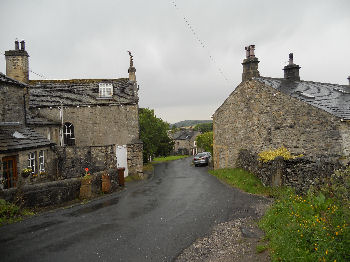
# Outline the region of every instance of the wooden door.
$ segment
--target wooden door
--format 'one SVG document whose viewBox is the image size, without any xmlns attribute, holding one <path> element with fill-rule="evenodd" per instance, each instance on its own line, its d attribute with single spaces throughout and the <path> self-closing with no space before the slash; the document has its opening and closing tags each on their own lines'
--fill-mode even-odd
<svg viewBox="0 0 350 262">
<path fill-rule="evenodd" d="M 4 157 L 2 160 L 3 164 L 3 178 L 4 182 L 3 183 L 4 189 L 9 189 L 7 188 L 15 187 L 17 182 L 17 169 L 16 156 L 12 156 L 8 157 Z"/>
</svg>

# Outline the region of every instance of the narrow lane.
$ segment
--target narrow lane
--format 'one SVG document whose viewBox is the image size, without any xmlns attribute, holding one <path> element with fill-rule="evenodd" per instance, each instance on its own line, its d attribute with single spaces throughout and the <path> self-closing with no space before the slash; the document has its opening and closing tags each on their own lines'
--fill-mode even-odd
<svg viewBox="0 0 350 262">
<path fill-rule="evenodd" d="M 238 217 L 255 216 L 254 211 L 251 207 L 258 197 L 240 192 L 223 184 L 214 177 L 208 174 L 206 167 L 194 167 L 191 163 L 191 158 L 160 164 L 155 167 L 155 175 L 148 180 L 130 184 L 121 192 L 115 193 L 91 202 L 87 204 L 45 213 L 19 223 L 0 227 L 0 261 L 172 261 L 185 248 L 198 238 L 208 233 L 213 225 Z"/>
</svg>

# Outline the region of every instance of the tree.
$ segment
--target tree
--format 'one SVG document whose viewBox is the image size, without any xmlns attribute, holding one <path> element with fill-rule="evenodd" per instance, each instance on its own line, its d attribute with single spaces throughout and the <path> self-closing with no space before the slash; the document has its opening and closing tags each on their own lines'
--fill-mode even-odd
<svg viewBox="0 0 350 262">
<path fill-rule="evenodd" d="M 208 152 L 211 152 L 213 155 L 213 132 L 211 131 L 212 132 L 207 132 L 197 136 L 196 141 L 197 141 L 197 145 L 198 147 L 203 149 Z"/>
<path fill-rule="evenodd" d="M 169 155 L 173 148 L 173 141 L 168 137 L 167 132 L 169 128 L 169 124 L 161 119 L 156 117 L 153 110 L 146 108 L 141 108 L 139 111 L 140 135 L 140 137 L 143 142 L 143 160 L 146 164 L 149 161 L 150 157 L 159 156 L 165 156 Z"/>
<path fill-rule="evenodd" d="M 203 123 L 197 124 L 194 128 L 194 130 L 200 131 L 202 134 L 208 132 L 213 131 L 213 124 L 212 122 L 210 123 Z"/>
</svg>

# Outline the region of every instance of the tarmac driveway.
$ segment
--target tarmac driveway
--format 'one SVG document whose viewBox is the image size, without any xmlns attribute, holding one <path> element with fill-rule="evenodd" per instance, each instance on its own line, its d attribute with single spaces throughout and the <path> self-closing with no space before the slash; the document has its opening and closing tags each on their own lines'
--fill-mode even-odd
<svg viewBox="0 0 350 262">
<path fill-rule="evenodd" d="M 47 212 L 15 224 L 0 227 L 0 261 L 173 261 L 181 252 L 198 238 L 207 235 L 216 224 L 239 218 L 256 217 L 256 212 L 253 206 L 258 201 L 265 201 L 261 198 L 244 193 L 223 184 L 214 177 L 207 173 L 207 167 L 194 167 L 191 163 L 191 158 L 156 165 L 153 177 L 144 181 L 129 183 L 123 191 L 111 194 L 83 205 Z"/>
</svg>

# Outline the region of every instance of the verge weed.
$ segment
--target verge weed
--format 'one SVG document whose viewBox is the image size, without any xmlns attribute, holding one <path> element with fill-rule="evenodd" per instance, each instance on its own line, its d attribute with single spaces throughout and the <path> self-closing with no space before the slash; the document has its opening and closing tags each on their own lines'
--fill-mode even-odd
<svg viewBox="0 0 350 262">
<path fill-rule="evenodd" d="M 16 205 L 8 202 L 3 199 L 0 199 L 0 226 L 12 223 L 17 222 L 28 216 L 31 216 L 35 214 L 33 212 L 26 209 L 23 209 Z"/>
<path fill-rule="evenodd" d="M 270 252 L 273 261 L 350 261 L 350 230 L 349 226 L 350 212 L 337 199 L 326 196 L 321 192 L 315 193 L 311 191 L 306 195 L 302 196 L 289 189 L 280 194 L 272 207 L 267 211 L 265 215 L 259 223 L 259 226 L 264 230 L 269 241 Z"/>
</svg>

